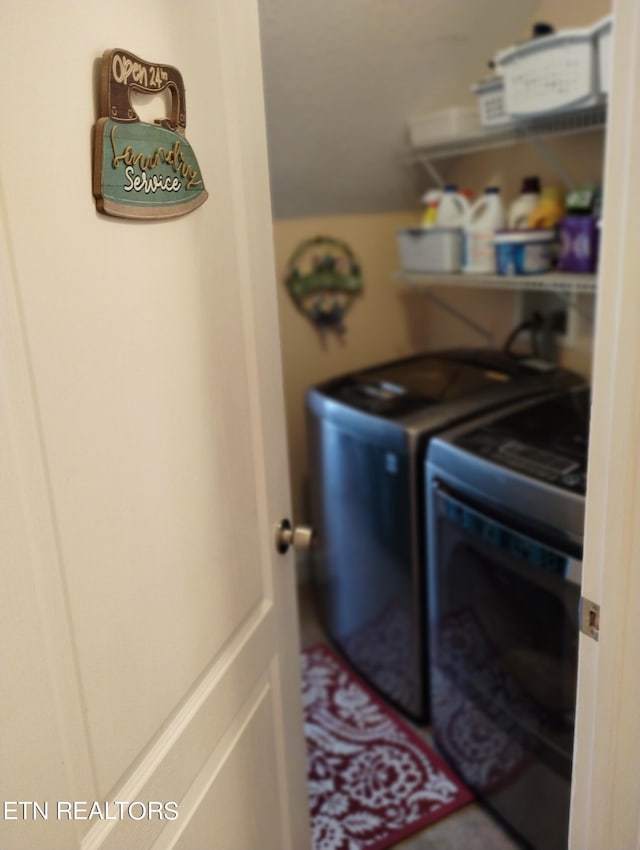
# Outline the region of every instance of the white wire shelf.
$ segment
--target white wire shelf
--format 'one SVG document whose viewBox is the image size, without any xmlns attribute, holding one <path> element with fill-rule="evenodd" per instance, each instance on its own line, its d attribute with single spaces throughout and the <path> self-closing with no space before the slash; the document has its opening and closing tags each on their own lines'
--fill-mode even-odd
<svg viewBox="0 0 640 850">
<path fill-rule="evenodd" d="M 468 136 L 455 137 L 416 147 L 407 152 L 407 157 L 415 161 L 425 159 L 433 161 L 534 140 L 583 133 L 587 131 L 604 129 L 606 122 L 606 102 L 586 108 L 556 113 L 524 120 L 515 121 L 511 124 L 492 129 L 488 128 L 478 133 Z"/>
<path fill-rule="evenodd" d="M 419 288 L 442 287 L 464 289 L 487 289 L 508 290 L 514 292 L 539 291 L 554 292 L 558 294 L 594 294 L 597 290 L 597 275 L 557 272 L 551 272 L 538 275 L 528 275 L 510 276 L 463 273 L 419 273 L 399 271 L 392 277 L 395 281 Z"/>
</svg>

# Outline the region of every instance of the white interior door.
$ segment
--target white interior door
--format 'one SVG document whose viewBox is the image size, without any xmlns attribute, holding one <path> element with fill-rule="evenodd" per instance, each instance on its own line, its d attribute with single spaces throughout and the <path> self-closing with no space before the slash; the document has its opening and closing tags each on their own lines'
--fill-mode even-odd
<svg viewBox="0 0 640 850">
<path fill-rule="evenodd" d="M 302 850 L 309 842 L 299 688 L 293 555 L 276 556 L 272 530 L 289 505 L 257 17 L 254 0 L 144 0 L 101 3 L 6 0 L 0 7 L 1 92 L 5 119 L 0 147 L 0 663 L 0 846 L 5 850 L 147 850 Z M 96 118 L 101 54 L 115 46 L 181 70 L 187 89 L 187 138 L 196 152 L 210 198 L 196 212 L 168 222 L 131 222 L 100 216 L 92 199 L 91 130 Z"/>
</svg>

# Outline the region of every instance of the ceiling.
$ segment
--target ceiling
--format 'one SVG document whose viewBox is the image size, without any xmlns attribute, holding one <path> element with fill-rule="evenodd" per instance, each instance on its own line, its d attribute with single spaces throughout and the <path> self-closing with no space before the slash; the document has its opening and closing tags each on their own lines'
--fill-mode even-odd
<svg viewBox="0 0 640 850">
<path fill-rule="evenodd" d="M 411 117 L 451 106 L 473 104 L 470 85 L 486 73 L 488 61 L 497 49 L 508 45 L 528 34 L 539 0 L 259 0 L 273 214 L 276 219 L 317 215 L 377 212 L 414 207 L 427 182 L 426 176 L 400 156 L 407 145 L 407 120 Z"/>
</svg>

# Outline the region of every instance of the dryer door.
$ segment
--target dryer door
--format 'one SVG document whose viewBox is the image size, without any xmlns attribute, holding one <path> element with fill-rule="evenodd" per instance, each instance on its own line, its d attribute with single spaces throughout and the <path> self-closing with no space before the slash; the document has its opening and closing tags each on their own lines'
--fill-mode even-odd
<svg viewBox="0 0 640 850">
<path fill-rule="evenodd" d="M 537 848 L 566 850 L 567 841 L 577 668 L 580 553 L 565 551 L 526 529 L 526 523 L 509 522 L 458 495 L 438 481 L 431 490 L 430 642 L 432 687 L 432 715 L 434 735 L 462 776 L 506 821 Z"/>
</svg>

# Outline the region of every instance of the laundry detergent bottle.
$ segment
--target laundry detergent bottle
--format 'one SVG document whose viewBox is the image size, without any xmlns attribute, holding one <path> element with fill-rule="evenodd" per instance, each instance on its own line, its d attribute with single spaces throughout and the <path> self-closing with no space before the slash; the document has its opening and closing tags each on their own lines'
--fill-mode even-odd
<svg viewBox="0 0 640 850">
<path fill-rule="evenodd" d="M 439 227 L 463 227 L 467 219 L 470 208 L 469 202 L 465 196 L 459 192 L 456 185 L 451 184 L 444 187 L 438 206 L 436 218 L 436 225 Z"/>
<path fill-rule="evenodd" d="M 507 219 L 509 229 L 520 229 L 527 228 L 529 218 L 537 207 L 540 199 L 540 181 L 538 177 L 524 177 L 522 183 L 520 195 L 513 201 L 509 207 Z"/>
<path fill-rule="evenodd" d="M 421 200 L 424 205 L 423 216 L 422 214 L 421 224 L 423 228 L 435 227 L 437 221 L 438 209 L 443 193 L 441 189 L 433 189 L 427 191 L 423 196 Z"/>
<path fill-rule="evenodd" d="M 496 274 L 496 255 L 494 243 L 496 231 L 505 227 L 505 211 L 499 188 L 494 185 L 486 188 L 483 194 L 470 206 L 464 230 L 462 271 L 466 273 Z"/>
<path fill-rule="evenodd" d="M 558 223 L 564 214 L 564 202 L 562 194 L 558 188 L 552 186 L 548 186 L 543 189 L 539 202 L 528 218 L 528 228 L 549 229 L 554 228 Z"/>
</svg>

